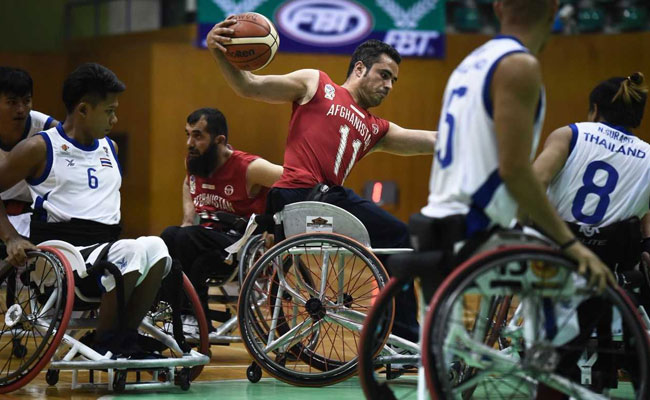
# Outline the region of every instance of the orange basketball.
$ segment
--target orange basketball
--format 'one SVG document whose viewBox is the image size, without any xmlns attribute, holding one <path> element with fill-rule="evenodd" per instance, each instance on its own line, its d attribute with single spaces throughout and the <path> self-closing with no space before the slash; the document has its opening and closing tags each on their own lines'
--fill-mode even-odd
<svg viewBox="0 0 650 400">
<path fill-rule="evenodd" d="M 228 61 L 239 69 L 249 71 L 259 70 L 269 64 L 273 58 L 279 45 L 279 38 L 276 30 L 272 23 L 265 17 L 258 13 L 249 12 L 240 14 L 234 16 L 237 22 L 229 27 L 235 30 L 231 42 L 225 45 L 227 52 L 225 56 Z"/>
</svg>

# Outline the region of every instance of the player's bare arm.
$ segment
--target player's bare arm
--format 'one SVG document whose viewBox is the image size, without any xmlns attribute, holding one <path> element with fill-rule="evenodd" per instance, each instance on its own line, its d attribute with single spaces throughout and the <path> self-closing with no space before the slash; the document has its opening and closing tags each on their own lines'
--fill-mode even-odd
<svg viewBox="0 0 650 400">
<path fill-rule="evenodd" d="M 494 119 L 499 155 L 499 173 L 509 191 L 516 200 L 522 210 L 526 214 L 543 230 L 558 243 L 569 244 L 564 250 L 566 254 L 578 262 L 579 273 L 590 272 L 590 284 L 597 285 L 602 291 L 608 280 L 611 285 L 616 284 L 613 274 L 595 255 L 580 243 L 574 240 L 574 236 L 549 202 L 542 186 L 535 176 L 529 160 L 529 152 L 533 137 L 534 120 L 541 87 L 541 73 L 538 62 L 533 56 L 521 53 L 512 55 L 501 61 L 494 74 L 491 90 L 494 108 Z"/>
<path fill-rule="evenodd" d="M 319 76 L 317 70 L 307 69 L 299 70 L 283 75 L 257 75 L 247 71 L 239 70 L 227 61 L 223 55 L 226 51 L 225 45 L 229 43 L 234 30 L 229 27 L 237 22 L 229 18 L 215 25 L 206 37 L 206 44 L 221 70 L 224 77 L 231 88 L 240 96 L 270 103 L 279 103 L 296 102 L 300 104 L 308 102 L 316 92 Z"/>
<path fill-rule="evenodd" d="M 437 136 L 437 131 L 407 129 L 403 128 L 398 125 L 391 122 L 388 130 L 386 134 L 373 148 L 370 152 L 384 152 L 403 156 L 420 155 L 424 155 L 433 154 L 435 143 Z"/>
<path fill-rule="evenodd" d="M 271 187 L 282 175 L 283 171 L 283 167 L 272 163 L 262 158 L 258 158 L 250 163 L 247 169 L 246 176 L 247 186 L 247 190 L 250 197 L 255 196 L 259 191 L 261 187 Z"/>
<path fill-rule="evenodd" d="M 19 142 L 4 160 L 0 160 L 0 192 L 1 192 L 11 187 L 20 181 L 32 177 L 38 177 L 43 173 L 46 162 L 47 151 L 45 142 L 41 136 L 35 136 Z M 13 265 L 19 265 L 25 262 L 25 251 L 36 248 L 35 246 L 20 236 L 8 219 L 6 211 L 2 202 L 0 200 L 0 239 L 6 244 L 8 256 L 6 260 Z"/>
<path fill-rule="evenodd" d="M 553 131 L 549 136 L 546 141 L 542 152 L 535 161 L 533 165 L 533 169 L 536 176 L 544 188 L 548 187 L 551 181 L 563 167 L 568 157 L 572 133 L 570 128 L 566 126 Z"/>
<path fill-rule="evenodd" d="M 183 181 L 182 193 L 182 197 L 183 217 L 181 227 L 191 226 L 194 225 L 195 213 L 195 209 L 194 204 L 191 197 L 190 192 L 187 175 Z"/>
</svg>

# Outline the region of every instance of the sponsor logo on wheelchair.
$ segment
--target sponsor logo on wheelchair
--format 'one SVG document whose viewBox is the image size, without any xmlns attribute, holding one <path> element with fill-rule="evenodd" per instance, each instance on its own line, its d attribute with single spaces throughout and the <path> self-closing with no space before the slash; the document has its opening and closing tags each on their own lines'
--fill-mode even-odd
<svg viewBox="0 0 650 400">
<path fill-rule="evenodd" d="M 333 217 L 311 216 L 306 216 L 306 232 L 324 232 L 333 233 Z"/>
</svg>

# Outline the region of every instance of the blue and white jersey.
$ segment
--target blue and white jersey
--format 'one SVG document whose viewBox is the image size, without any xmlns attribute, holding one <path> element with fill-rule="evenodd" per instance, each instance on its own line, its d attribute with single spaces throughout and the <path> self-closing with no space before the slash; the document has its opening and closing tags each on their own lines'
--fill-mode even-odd
<svg viewBox="0 0 650 400">
<path fill-rule="evenodd" d="M 25 139 L 32 136 L 48 127 L 53 120 L 53 118 L 40 112 L 32 110 L 27 118 L 24 131 L 21 140 Z M 0 197 L 4 200 L 17 200 L 27 202 L 31 202 L 31 197 L 29 189 L 25 181 L 21 181 L 12 187 L 0 193 Z M 5 158 L 7 153 L 11 151 L 12 147 L 6 146 L 0 139 L 0 159 Z"/>
<path fill-rule="evenodd" d="M 548 191 L 549 198 L 565 221 L 586 225 L 601 227 L 636 216 L 640 218 L 648 211 L 650 199 L 650 145 L 624 129 L 606 124 L 585 122 L 568 125 L 572 131 L 572 138 L 566 163 L 551 182 Z"/>
<path fill-rule="evenodd" d="M 450 76 L 445 91 L 438 130 L 439 134 L 436 145 L 430 181 L 430 193 L 427 205 L 421 210 L 424 215 L 434 218 L 441 218 L 457 214 L 467 215 L 467 235 L 487 228 L 494 224 L 509 226 L 516 214 L 517 204 L 505 187 L 498 173 L 498 150 L 493 118 L 493 111 L 490 90 L 493 74 L 500 61 L 505 57 L 514 53 L 524 53 L 529 51 L 516 38 L 509 36 L 497 36 L 467 56 Z M 545 111 L 545 97 L 542 89 L 536 115 L 533 144 L 530 150 L 531 161 L 537 148 Z"/>
<path fill-rule="evenodd" d="M 108 137 L 96 140 L 88 147 L 67 136 L 61 124 L 56 127 L 39 133 L 46 142 L 47 152 L 47 164 L 42 176 L 28 182 L 34 200 L 32 206 L 36 214 L 46 212 L 46 222 L 65 222 L 75 218 L 89 220 L 105 224 L 112 225 L 120 223 L 120 200 L 121 172 L 112 142 Z"/>
</svg>

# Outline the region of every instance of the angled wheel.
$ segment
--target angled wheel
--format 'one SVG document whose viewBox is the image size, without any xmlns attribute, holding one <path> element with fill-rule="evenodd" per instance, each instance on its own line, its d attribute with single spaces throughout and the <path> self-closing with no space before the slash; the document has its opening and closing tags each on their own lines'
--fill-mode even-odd
<svg viewBox="0 0 650 400">
<path fill-rule="evenodd" d="M 325 233 L 307 233 L 292 237 L 277 244 L 263 255 L 255 264 L 245 280 L 240 294 L 238 316 L 242 338 L 249 352 L 257 363 L 272 376 L 292 384 L 306 386 L 321 386 L 335 383 L 347 378 L 356 372 L 359 337 L 362 323 L 377 293 L 387 282 L 387 275 L 382 265 L 372 253 L 361 244 L 345 236 Z"/>
<path fill-rule="evenodd" d="M 550 248 L 535 246 L 506 246 L 499 249 L 479 254 L 456 269 L 437 291 L 431 303 L 424 330 L 423 359 L 429 388 L 433 399 L 460 398 L 556 398 L 561 395 L 577 399 L 594 399 L 617 398 L 648 399 L 648 383 L 650 371 L 650 343 L 636 309 L 626 295 L 618 288 L 609 287 L 600 294 L 587 285 L 587 280 L 576 272 L 574 263 Z M 496 315 L 494 324 L 485 315 Z"/>
<path fill-rule="evenodd" d="M 391 399 L 417 399 L 417 367 L 420 363 L 419 344 L 410 342 L 391 334 L 393 318 L 391 314 L 395 298 L 400 292 L 408 290 L 409 286 L 413 284 L 412 280 L 400 279 L 393 277 L 381 291 L 364 321 L 359 348 L 359 364 L 358 371 L 360 380 L 366 399 L 378 400 Z"/>
<path fill-rule="evenodd" d="M 160 301 L 148 315 L 148 324 L 143 324 L 141 329 L 145 328 L 148 335 L 152 339 L 148 341 L 147 348 L 160 351 L 162 355 L 169 357 L 179 357 L 193 349 L 210 357 L 208 329 L 206 318 L 198 296 L 187 276 L 182 273 L 182 300 L 178 304 L 191 304 L 191 318 L 181 317 L 180 310 L 175 310 L 168 302 Z M 204 365 L 190 367 L 188 375 L 190 380 L 196 379 L 202 370 Z M 159 332 L 151 329 L 153 325 Z M 173 324 L 176 318 L 177 323 Z"/>
<path fill-rule="evenodd" d="M 18 267 L 15 292 L 9 302 L 12 305 L 0 304 L 1 327 L 0 334 L 0 357 L 3 361 L 0 367 L 0 393 L 7 393 L 26 385 L 47 365 L 56 351 L 68 325 L 74 301 L 74 276 L 68 260 L 56 249 L 44 246 L 38 251 L 27 252 L 28 259 L 24 267 Z M 5 281 L 12 275 L 10 269 L 5 269 L 0 275 L 0 280 Z M 8 298 L 3 294 L 2 299 Z"/>
</svg>

